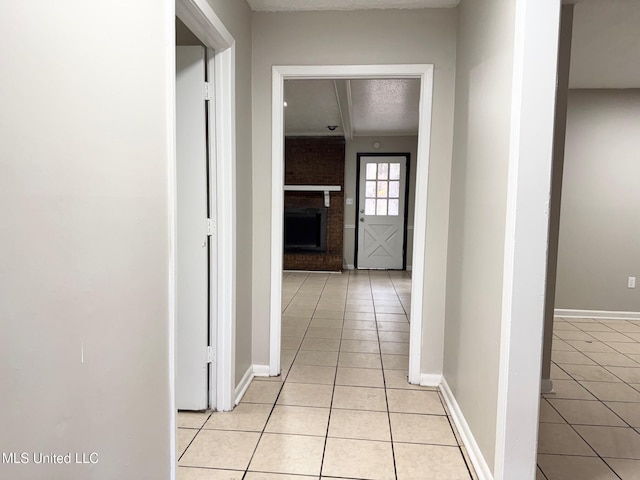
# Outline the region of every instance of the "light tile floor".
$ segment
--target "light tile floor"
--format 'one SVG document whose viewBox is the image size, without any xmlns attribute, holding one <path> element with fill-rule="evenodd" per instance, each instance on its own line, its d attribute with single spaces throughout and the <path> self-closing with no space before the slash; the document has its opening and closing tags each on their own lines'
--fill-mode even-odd
<svg viewBox="0 0 640 480">
<path fill-rule="evenodd" d="M 282 377 L 256 378 L 235 410 L 229 413 L 179 413 L 179 480 L 309 480 L 316 479 L 409 480 L 468 480 L 476 478 L 437 389 L 421 388 L 407 383 L 409 332 L 410 279 L 405 272 L 353 271 L 340 274 L 285 273 L 283 277 Z"/>
<path fill-rule="evenodd" d="M 538 469 L 538 480 L 640 480 L 640 321 L 555 318 L 552 360 L 552 372 L 555 394 L 544 395 L 541 400 Z"/>
</svg>

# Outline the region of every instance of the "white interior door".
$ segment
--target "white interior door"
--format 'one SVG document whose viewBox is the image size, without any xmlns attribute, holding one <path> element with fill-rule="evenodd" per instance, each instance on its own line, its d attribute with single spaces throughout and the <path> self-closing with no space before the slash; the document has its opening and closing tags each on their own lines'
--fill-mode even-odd
<svg viewBox="0 0 640 480">
<path fill-rule="evenodd" d="M 358 224 L 358 244 L 357 267 L 363 269 L 402 269 L 404 257 L 406 166 L 406 156 L 360 156 L 359 161 L 359 201 Z"/>
<path fill-rule="evenodd" d="M 205 410 L 208 406 L 208 332 L 209 328 L 208 307 L 208 272 L 207 171 L 207 146 L 206 111 L 204 91 L 205 75 L 205 48 L 198 46 L 178 46 L 176 50 L 176 120 L 177 180 L 177 295 L 176 299 L 177 315 L 177 344 L 176 399 L 177 408 L 181 410 Z"/>
</svg>

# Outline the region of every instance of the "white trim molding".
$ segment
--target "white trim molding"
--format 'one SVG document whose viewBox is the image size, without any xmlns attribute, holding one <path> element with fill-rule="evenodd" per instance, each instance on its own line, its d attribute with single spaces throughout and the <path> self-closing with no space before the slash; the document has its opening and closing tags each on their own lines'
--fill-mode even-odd
<svg viewBox="0 0 640 480">
<path fill-rule="evenodd" d="M 640 312 L 614 311 L 586 310 L 568 309 L 554 309 L 554 317 L 573 318 L 583 318 L 587 320 L 592 319 L 625 320 L 640 320 Z"/>
<path fill-rule="evenodd" d="M 537 466 L 536 449 L 537 445 L 546 281 L 550 191 L 555 109 L 558 46 L 561 0 L 515 0 L 515 33 L 513 41 L 513 60 L 503 273 L 499 376 L 498 387 L 495 452 L 493 472 L 496 480 L 535 479 Z"/>
<path fill-rule="evenodd" d="M 269 377 L 269 365 L 259 365 L 255 364 L 257 365 L 253 365 L 253 373 L 255 377 Z"/>
<path fill-rule="evenodd" d="M 447 407 L 470 458 L 479 480 L 493 480 L 494 478 L 489 467 L 461 410 L 454 395 L 449 386 L 445 378 L 442 378 L 440 388 Z"/>
<path fill-rule="evenodd" d="M 420 379 L 420 386 L 433 387 L 439 387 L 443 380 L 443 376 L 440 374 L 421 374 Z"/>
<path fill-rule="evenodd" d="M 176 140 L 176 67 L 175 30 L 175 0 L 165 0 L 165 25 L 167 40 L 165 45 L 166 65 L 165 79 L 167 100 L 166 113 L 167 184 L 169 239 L 168 275 L 167 293 L 168 297 L 168 360 L 170 397 L 169 402 L 169 417 L 170 421 L 169 430 L 170 480 L 175 480 L 177 476 L 177 437 L 176 374 L 177 313 L 176 304 L 177 287 L 176 283 L 177 235 L 177 163 Z"/>
<path fill-rule="evenodd" d="M 436 352 L 430 360 L 434 365 L 426 365 L 425 374 L 442 374 L 444 359 L 444 318 L 439 319 L 429 318 L 429 329 L 432 333 L 423 343 L 424 293 L 425 263 L 427 223 L 427 215 L 417 212 L 428 212 L 428 188 L 431 142 L 431 128 L 433 97 L 433 81 L 434 69 L 433 65 L 425 65 L 421 77 L 416 175 L 415 196 L 414 205 L 423 205 L 423 210 L 415 209 L 412 225 L 413 229 L 413 242 L 411 304 L 410 339 L 410 350 L 408 374 L 409 383 L 419 384 L 423 366 L 422 362 L 425 351 Z"/>
<path fill-rule="evenodd" d="M 235 373 L 236 289 L 236 134 L 235 107 L 235 44 L 215 55 L 216 123 L 215 127 L 216 141 L 216 183 L 217 197 L 216 214 L 217 258 L 218 262 L 217 277 L 218 292 L 217 325 L 217 393 L 216 403 L 218 411 L 229 411 L 234 407 L 233 398 Z"/>
<path fill-rule="evenodd" d="M 280 357 L 281 353 L 282 281 L 283 253 L 283 224 L 284 190 L 284 76 L 273 66 L 272 77 L 272 149 L 271 157 L 272 169 L 271 187 L 271 246 L 270 287 L 270 341 L 269 358 L 270 376 L 278 376 L 281 370 Z"/>
<path fill-rule="evenodd" d="M 415 78 L 420 79 L 421 85 L 415 203 L 427 206 L 427 193 L 429 165 L 434 66 L 430 64 L 392 65 L 340 65 L 272 66 L 272 145 L 271 242 L 270 343 L 270 375 L 275 376 L 280 373 L 282 272 L 284 161 L 284 127 L 283 108 L 285 79 L 356 79 Z M 414 219 L 413 249 L 414 253 L 413 264 L 415 273 L 412 284 L 410 337 L 409 382 L 418 385 L 421 379 L 421 366 L 423 350 L 442 352 L 443 336 L 433 335 L 424 345 L 422 341 L 423 326 L 424 267 L 426 239 L 426 215 L 416 215 Z M 428 373 L 440 374 L 442 370 L 442 354 L 435 364 L 427 366 Z M 443 319 L 430 320 L 443 324 L 438 330 L 444 332 Z"/>
<path fill-rule="evenodd" d="M 246 391 L 250 385 L 254 377 L 254 367 L 252 364 L 246 371 L 242 378 L 234 390 L 234 406 L 239 404 Z"/>
<path fill-rule="evenodd" d="M 234 39 L 221 20 L 216 14 L 206 0 L 175 0 L 175 15 L 207 46 L 213 48 L 217 51 L 221 51 L 229 47 L 234 43 Z"/>
</svg>

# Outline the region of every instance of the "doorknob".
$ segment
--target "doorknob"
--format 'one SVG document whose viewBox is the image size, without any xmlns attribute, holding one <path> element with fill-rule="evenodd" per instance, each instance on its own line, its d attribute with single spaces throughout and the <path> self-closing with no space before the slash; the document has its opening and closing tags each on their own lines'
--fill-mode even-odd
<svg viewBox="0 0 640 480">
<path fill-rule="evenodd" d="M 364 209 L 360 209 L 360 213 L 364 214 L 365 210 Z"/>
<path fill-rule="evenodd" d="M 364 217 L 360 217 L 360 222 L 364 222 Z"/>
</svg>

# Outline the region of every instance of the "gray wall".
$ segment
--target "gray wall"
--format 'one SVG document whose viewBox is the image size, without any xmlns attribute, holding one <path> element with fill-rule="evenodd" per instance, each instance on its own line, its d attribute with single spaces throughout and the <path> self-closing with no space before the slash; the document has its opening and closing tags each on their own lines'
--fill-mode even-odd
<svg viewBox="0 0 640 480">
<path fill-rule="evenodd" d="M 456 91 L 453 159 L 451 177 L 451 202 L 447 282 L 444 375 L 489 466 L 493 468 L 495 451 L 503 286 L 504 250 L 509 149 L 513 61 L 514 3 L 495 0 L 463 0 L 459 7 L 458 44 L 456 72 Z"/>
<path fill-rule="evenodd" d="M 637 53 L 640 49 L 640 3 L 636 0 L 591 0 L 589 1 L 571 1 L 575 4 L 573 34 L 573 42 L 571 56 L 570 88 L 580 89 L 585 88 L 640 88 L 640 64 Z"/>
<path fill-rule="evenodd" d="M 2 67 L 0 134 L 0 233 L 4 245 L 0 252 L 0 374 L 3 384 L 0 400 L 0 444 L 3 452 L 98 452 L 100 462 L 94 465 L 0 465 L 2 479 L 101 479 L 130 478 L 156 480 L 169 478 L 171 468 L 171 419 L 169 338 L 169 161 L 167 79 L 174 68 L 166 49 L 173 45 L 173 17 L 155 0 L 132 2 L 29 2 L 6 0 L 0 5 L 0 63 Z"/>
<path fill-rule="evenodd" d="M 269 344 L 269 324 L 270 244 L 267 234 L 270 230 L 271 164 L 271 86 L 273 65 L 423 63 L 435 63 L 435 76 L 429 193 L 430 207 L 427 224 L 427 276 L 425 280 L 425 318 L 444 318 L 444 281 L 446 258 L 450 168 L 452 140 L 456 15 L 456 9 L 432 9 L 344 12 L 265 13 L 256 13 L 253 17 L 253 177 L 254 181 L 253 214 L 254 243 L 253 248 L 253 356 L 255 364 L 268 364 Z"/>
<path fill-rule="evenodd" d="M 413 240 L 413 220 L 414 216 L 417 148 L 418 141 L 417 136 L 368 136 L 366 137 L 355 137 L 350 141 L 346 141 L 345 162 L 345 200 L 348 196 L 355 201 L 352 205 L 345 205 L 344 229 L 344 265 L 354 266 L 355 241 L 355 234 L 358 224 L 355 206 L 356 202 L 357 168 L 357 153 L 410 153 L 409 180 L 408 222 L 407 243 L 407 257 L 406 262 L 408 270 L 412 266 Z M 380 142 L 380 148 L 376 149 L 372 146 L 375 141 Z"/>
<path fill-rule="evenodd" d="M 236 52 L 235 64 L 236 72 L 236 269 L 236 351 L 235 380 L 237 385 L 252 363 L 252 310 L 249 300 L 252 295 L 252 143 L 251 116 L 251 17 L 252 13 L 245 1 L 207 0 L 235 39 Z"/>
<path fill-rule="evenodd" d="M 568 309 L 640 312 L 640 282 L 636 289 L 627 289 L 627 277 L 632 276 L 640 277 L 640 191 L 637 184 L 640 177 L 640 163 L 637 158 L 640 147 L 640 89 L 627 90 L 570 90 L 569 98 L 560 226 L 556 296 L 556 308 Z"/>
</svg>

